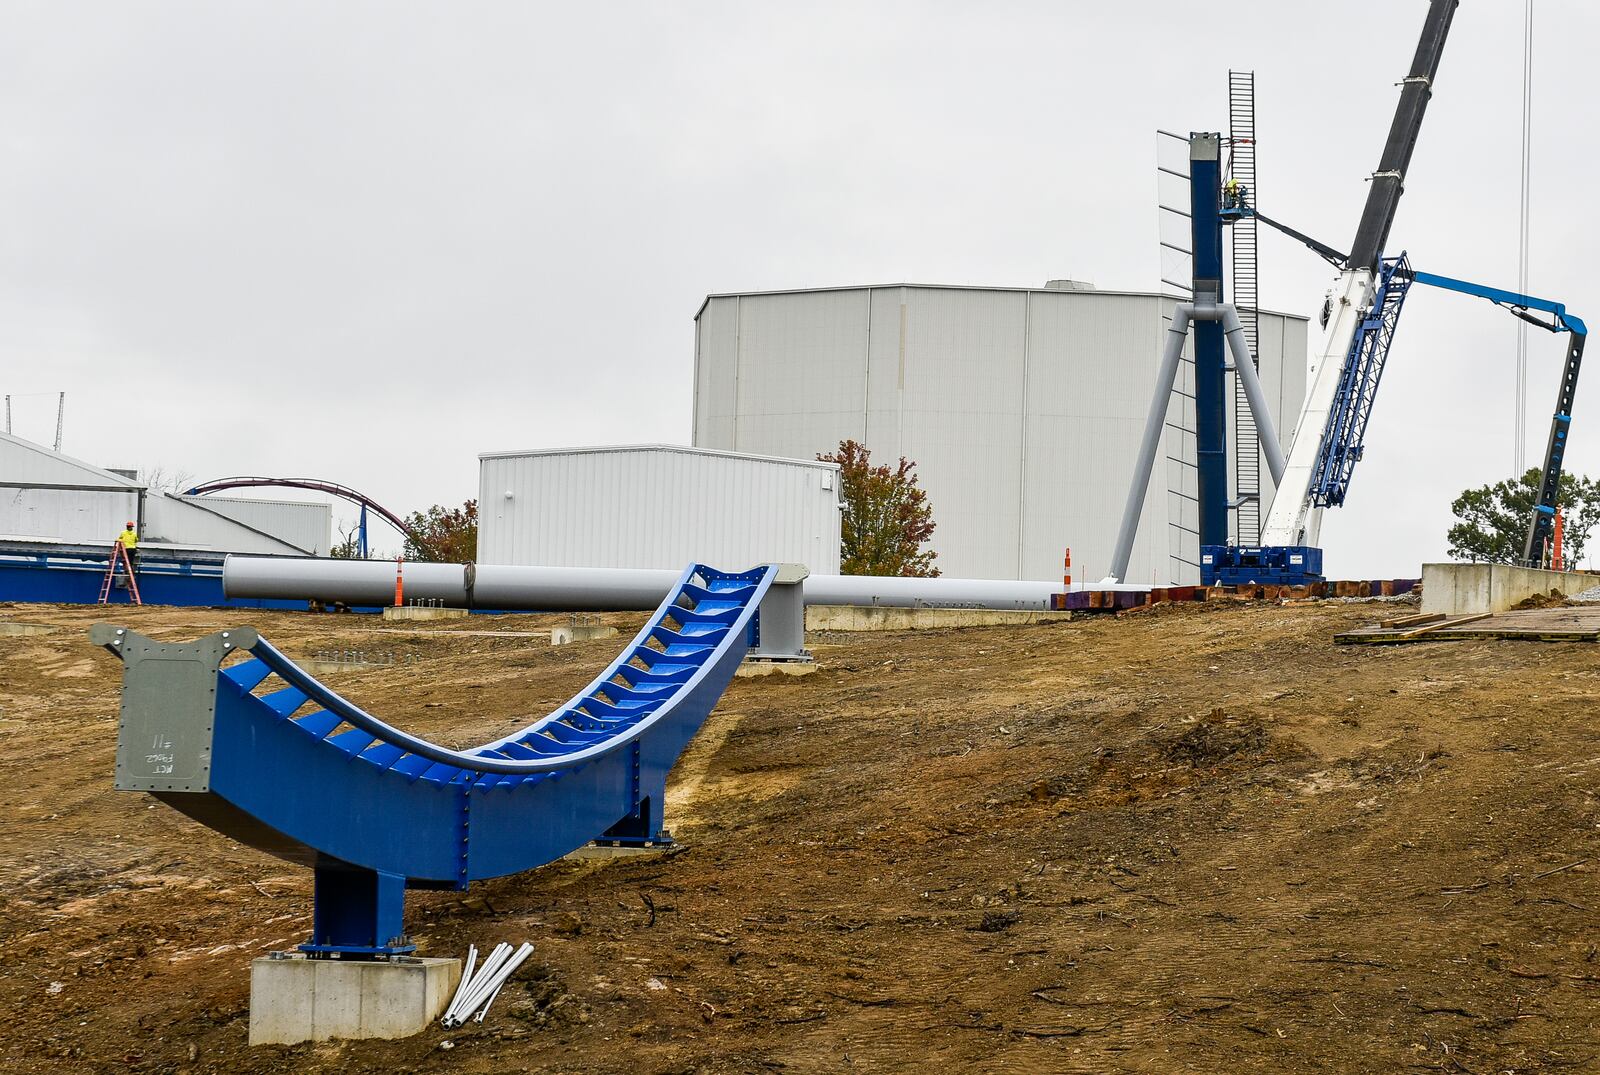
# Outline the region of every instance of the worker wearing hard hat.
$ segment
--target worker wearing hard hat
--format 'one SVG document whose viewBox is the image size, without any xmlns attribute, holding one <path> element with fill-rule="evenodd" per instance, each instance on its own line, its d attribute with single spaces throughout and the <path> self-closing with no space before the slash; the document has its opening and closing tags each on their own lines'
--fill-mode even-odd
<svg viewBox="0 0 1600 1075">
<path fill-rule="evenodd" d="M 1248 189 L 1234 177 L 1230 176 L 1223 185 L 1223 209 L 1243 209 L 1247 207 Z"/>
<path fill-rule="evenodd" d="M 134 563 L 138 539 L 134 521 L 129 520 L 126 524 L 126 528 L 117 536 L 117 542 L 122 545 L 127 555 L 130 566 Z"/>
</svg>

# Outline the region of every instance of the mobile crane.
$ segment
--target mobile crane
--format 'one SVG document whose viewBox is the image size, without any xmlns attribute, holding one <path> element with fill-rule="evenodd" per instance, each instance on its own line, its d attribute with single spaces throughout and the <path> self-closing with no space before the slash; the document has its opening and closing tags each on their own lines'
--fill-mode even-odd
<svg viewBox="0 0 1600 1075">
<path fill-rule="evenodd" d="M 1544 462 L 1538 500 L 1525 538 L 1523 561 L 1531 565 L 1541 564 L 1551 532 L 1586 334 L 1585 323 L 1556 302 L 1413 269 L 1405 253 L 1389 258 L 1382 254 L 1395 214 L 1457 0 L 1431 0 L 1416 54 L 1406 79 L 1380 164 L 1372 183 L 1351 251 L 1347 255 L 1270 218 L 1248 204 L 1249 191 L 1232 191 L 1218 213 L 1224 224 L 1250 216 L 1298 240 L 1335 265 L 1341 272 L 1324 303 L 1321 318 L 1324 334 L 1312 368 L 1304 405 L 1264 526 L 1261 546 L 1207 545 L 1200 550 L 1204 582 L 1313 581 L 1321 577 L 1319 538 L 1322 510 L 1343 504 L 1355 464 L 1362 458 L 1367 423 L 1406 295 L 1414 282 L 1489 300 L 1528 322 L 1555 333 L 1571 334 Z"/>
</svg>

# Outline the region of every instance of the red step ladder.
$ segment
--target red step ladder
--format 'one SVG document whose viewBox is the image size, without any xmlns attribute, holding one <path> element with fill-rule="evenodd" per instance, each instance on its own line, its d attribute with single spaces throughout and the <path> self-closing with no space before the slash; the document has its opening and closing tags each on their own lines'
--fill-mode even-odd
<svg viewBox="0 0 1600 1075">
<path fill-rule="evenodd" d="M 119 540 L 113 543 L 111 554 L 106 574 L 103 579 L 97 604 L 108 604 L 119 562 L 125 567 L 128 583 L 128 589 L 132 604 L 143 605 L 132 563 L 125 545 Z"/>
</svg>

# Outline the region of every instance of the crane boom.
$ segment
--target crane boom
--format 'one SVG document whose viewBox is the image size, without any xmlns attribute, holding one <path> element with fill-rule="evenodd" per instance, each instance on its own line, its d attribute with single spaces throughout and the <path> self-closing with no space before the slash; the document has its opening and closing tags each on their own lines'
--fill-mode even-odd
<svg viewBox="0 0 1600 1075">
<path fill-rule="evenodd" d="M 1283 482 L 1277 487 L 1262 532 L 1262 545 L 1288 547 L 1316 545 L 1319 537 L 1322 507 L 1315 502 L 1314 487 L 1326 438 L 1336 434 L 1336 410 L 1341 385 L 1349 381 L 1350 367 L 1363 361 L 1363 327 L 1371 318 L 1383 247 L 1391 228 L 1458 0 L 1431 0 L 1409 73 L 1403 81 L 1400 98 L 1345 267 L 1332 288 L 1326 329 L 1308 372 L 1309 383 L 1301 416 L 1293 435 Z"/>
</svg>

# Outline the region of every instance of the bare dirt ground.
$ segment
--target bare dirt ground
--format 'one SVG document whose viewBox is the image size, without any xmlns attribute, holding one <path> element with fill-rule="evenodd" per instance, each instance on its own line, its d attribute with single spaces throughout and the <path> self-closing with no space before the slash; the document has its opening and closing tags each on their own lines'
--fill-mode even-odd
<svg viewBox="0 0 1600 1075">
<path fill-rule="evenodd" d="M 1600 802 L 1596 646 L 1492 641 L 1336 648 L 1334 631 L 1380 618 L 1389 606 L 1332 605 L 1195 607 L 1040 626 L 816 638 L 823 672 L 736 682 L 676 772 L 668 818 L 683 848 L 670 856 L 559 864 L 457 893 L 413 893 L 407 913 L 425 954 L 456 954 L 503 939 L 534 941 L 537 953 L 482 1026 L 397 1041 L 247 1048 L 248 958 L 299 943 L 309 926 L 309 875 L 201 828 L 144 796 L 111 791 L 120 665 L 84 639 L 96 609 L 0 606 L 0 621 L 58 624 L 54 634 L 0 638 L 0 1004 L 0 1070 L 25 1072 L 821 1072 L 825 1071 L 1320 1072 L 1600 1071 Z M 358 701 L 415 730 L 461 746 L 502 734 L 571 695 L 616 652 L 616 640 L 552 649 L 544 639 L 488 638 L 463 631 L 539 627 L 538 617 L 477 618 L 427 634 L 387 634 L 377 619 L 307 614 L 118 608 L 116 621 L 173 641 L 248 622 L 296 656 L 349 647 L 416 660 L 334 681 Z"/>
</svg>

